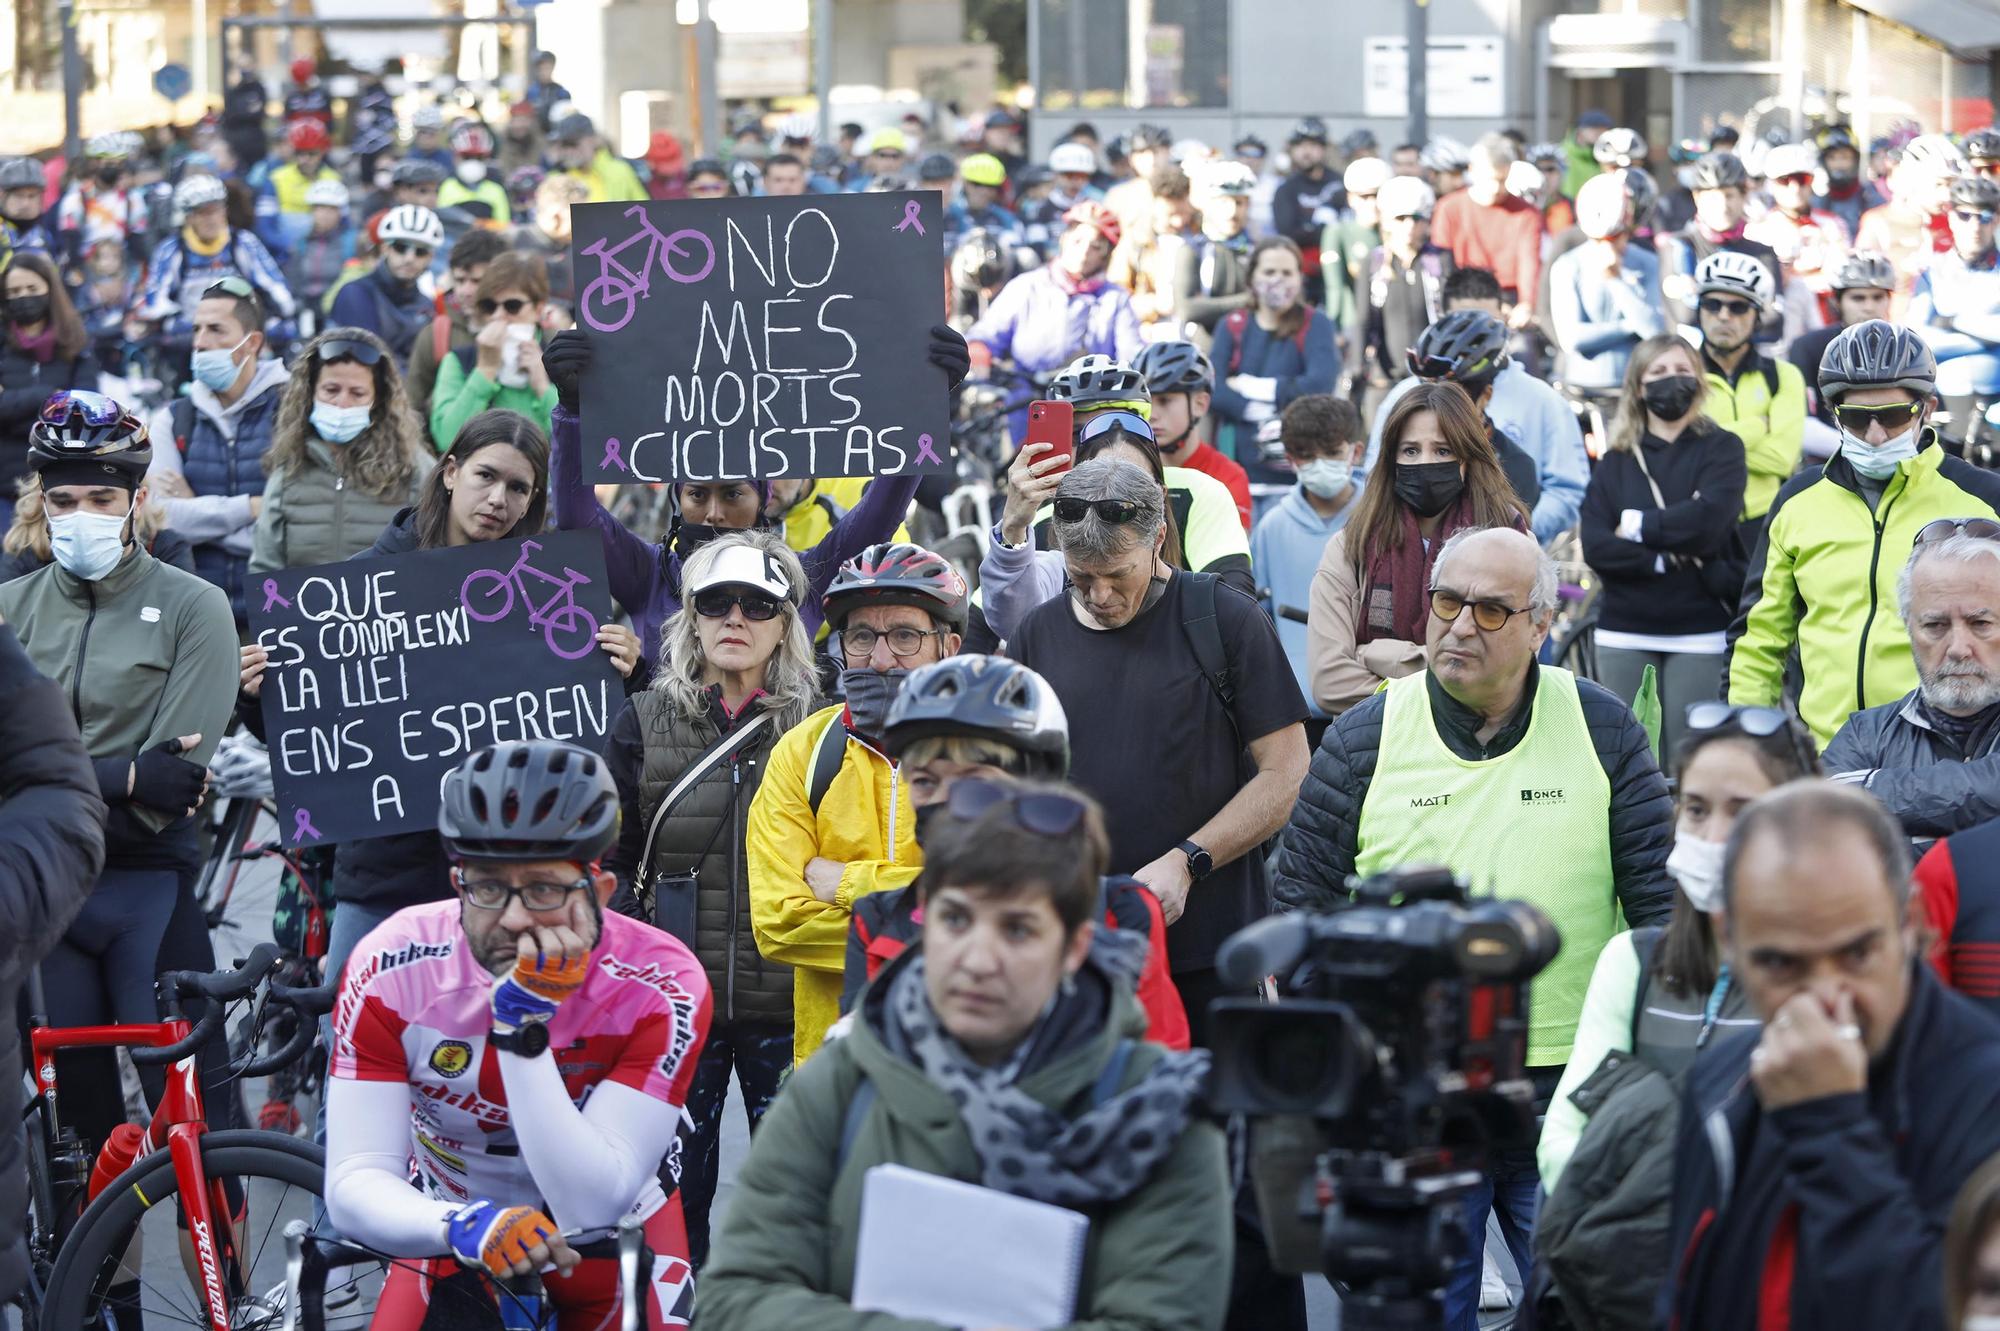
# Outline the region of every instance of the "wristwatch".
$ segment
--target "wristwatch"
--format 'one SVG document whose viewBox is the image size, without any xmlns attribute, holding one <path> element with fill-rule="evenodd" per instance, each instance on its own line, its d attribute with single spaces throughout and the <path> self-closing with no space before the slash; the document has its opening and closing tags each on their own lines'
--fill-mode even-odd
<svg viewBox="0 0 2000 1331">
<path fill-rule="evenodd" d="M 1211 873 L 1214 867 L 1213 859 L 1209 852 L 1191 840 L 1185 840 L 1177 845 L 1186 857 L 1192 879 L 1199 880 Z"/>
<path fill-rule="evenodd" d="M 490 1029 L 488 1043 L 494 1048 L 526 1058 L 538 1057 L 549 1049 L 550 1036 L 545 1022 L 534 1021 L 512 1031 L 496 1028 Z"/>
</svg>

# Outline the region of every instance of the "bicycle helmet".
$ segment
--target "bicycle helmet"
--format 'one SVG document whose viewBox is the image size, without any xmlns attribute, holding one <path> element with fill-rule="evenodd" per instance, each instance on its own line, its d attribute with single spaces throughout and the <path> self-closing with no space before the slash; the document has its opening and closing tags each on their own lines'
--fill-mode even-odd
<svg viewBox="0 0 2000 1331">
<path fill-rule="evenodd" d="M 1162 150 L 1170 148 L 1172 141 L 1171 135 L 1167 129 L 1155 124 L 1145 123 L 1134 128 L 1128 137 L 1129 151 L 1148 150 Z"/>
<path fill-rule="evenodd" d="M 964 578 L 949 560 L 925 548 L 908 542 L 886 542 L 871 546 L 843 564 L 822 598 L 826 623 L 838 630 L 853 611 L 871 605 L 907 605 L 928 611 L 935 619 L 955 631 L 962 630 L 967 620 L 968 589 Z"/>
<path fill-rule="evenodd" d="M 1254 193 L 1256 186 L 1256 174 L 1246 165 L 1232 161 L 1215 161 L 1201 168 L 1198 174 L 1198 183 L 1202 192 L 1209 197 L 1248 198 Z"/>
<path fill-rule="evenodd" d="M 1847 327 L 1830 342 L 1822 358 L 1818 378 L 1820 397 L 1829 404 L 1836 404 L 1852 389 L 1897 386 L 1925 398 L 1935 395 L 1936 359 L 1928 346 L 1914 330 L 1882 320 L 1870 320 Z"/>
<path fill-rule="evenodd" d="M 548 175 L 540 165 L 530 163 L 517 167 L 507 175 L 505 185 L 511 201 L 530 203 Z"/>
<path fill-rule="evenodd" d="M 1951 205 L 1955 208 L 1959 207 L 1992 211 L 2000 208 L 2000 182 L 1989 177 L 1977 175 L 1965 175 L 1954 180 L 1951 185 L 1949 195 Z"/>
<path fill-rule="evenodd" d="M 1389 164 L 1378 157 L 1362 157 L 1350 162 L 1343 172 L 1343 188 L 1350 197 L 1378 195 L 1380 188 L 1392 177 L 1392 170 Z M 1254 177 L 1250 177 L 1251 184 L 1254 188 Z M 1243 173 L 1248 177 L 1246 168 Z"/>
<path fill-rule="evenodd" d="M 350 205 L 350 192 L 344 183 L 336 179 L 322 179 L 310 184 L 303 198 L 308 207 L 324 206 L 344 210 Z"/>
<path fill-rule="evenodd" d="M 1852 251 L 1843 256 L 1831 275 L 1831 289 L 1836 292 L 1851 290 L 1874 289 L 1893 291 L 1897 283 L 1897 277 L 1892 263 L 1886 255 L 1872 251 Z"/>
<path fill-rule="evenodd" d="M 1379 142 L 1373 131 L 1365 127 L 1360 127 L 1350 131 L 1340 142 L 1341 151 L 1352 159 L 1363 153 L 1374 153 L 1379 151 Z"/>
<path fill-rule="evenodd" d="M 391 185 L 399 187 L 441 183 L 445 176 L 444 168 L 428 158 L 412 157 L 399 162 L 391 172 Z"/>
<path fill-rule="evenodd" d="M 1001 232 L 988 228 L 975 228 L 963 234 L 953 254 L 952 269 L 956 285 L 984 290 L 1001 286 L 1015 274 L 1015 267 L 1011 247 Z"/>
<path fill-rule="evenodd" d="M 1143 377 L 1147 393 L 1153 398 L 1172 393 L 1212 392 L 1215 373 L 1208 357 L 1194 344 L 1184 340 L 1148 343 L 1134 358 L 1132 370 Z"/>
<path fill-rule="evenodd" d="M 842 168 L 842 159 L 838 148 L 829 144 L 822 144 L 812 149 L 809 162 L 813 171 L 832 176 Z"/>
<path fill-rule="evenodd" d="M 1451 380 L 1474 394 L 1488 385 L 1510 362 L 1507 327 L 1499 319 L 1484 311 L 1467 309 L 1450 312 L 1425 328 L 1406 355 L 1410 370 L 1420 378 Z"/>
<path fill-rule="evenodd" d="M 437 130 L 443 128 L 443 113 L 437 105 L 427 103 L 416 108 L 411 117 L 411 128 L 416 131 Z"/>
<path fill-rule="evenodd" d="M 1300 119 L 1293 128 L 1287 140 L 1288 146 L 1305 141 L 1317 142 L 1325 146 L 1330 136 L 1323 120 L 1315 116 L 1307 116 Z"/>
<path fill-rule="evenodd" d="M 594 124 L 588 116 L 579 112 L 574 112 L 556 120 L 551 137 L 558 142 L 573 144 L 581 142 L 594 134 Z"/>
<path fill-rule="evenodd" d="M 1964 153 L 1970 162 L 2000 161 L 2000 128 L 1990 127 L 1973 131 L 1965 137 Z"/>
<path fill-rule="evenodd" d="M 1565 152 L 1559 144 L 1545 141 L 1531 144 L 1523 158 L 1539 167 L 1558 166 L 1565 165 Z"/>
<path fill-rule="evenodd" d="M 1623 233 L 1627 228 L 1627 213 L 1630 197 L 1625 183 L 1616 172 L 1596 176 L 1587 181 L 1578 192 L 1575 202 L 1576 222 L 1583 233 L 1592 239 L 1603 239 Z"/>
<path fill-rule="evenodd" d="M 32 157 L 12 157 L 0 161 L 0 192 L 29 188 L 46 189 L 46 179 L 40 163 Z"/>
<path fill-rule="evenodd" d="M 1650 173 L 1636 166 L 1626 168 L 1618 174 L 1622 177 L 1631 207 L 1632 225 L 1636 228 L 1646 228 L 1651 226 L 1659 197 L 1658 187 Z"/>
<path fill-rule="evenodd" d="M 1768 179 L 1775 180 L 1790 176 L 1811 175 L 1818 169 L 1818 155 L 1811 146 L 1801 143 L 1787 143 L 1770 148 L 1765 155 L 1762 165 L 1762 174 Z"/>
<path fill-rule="evenodd" d="M 1246 134 L 1239 137 L 1232 146 L 1232 152 L 1239 156 L 1251 155 L 1261 159 L 1268 156 L 1268 144 L 1260 137 L 1254 134 Z"/>
<path fill-rule="evenodd" d="M 186 176 L 175 188 L 171 199 L 176 213 L 183 218 L 197 209 L 209 205 L 225 203 L 227 199 L 227 191 L 223 182 L 216 177 L 207 175 Z"/>
<path fill-rule="evenodd" d="M 138 136 L 129 131 L 115 131 L 96 135 L 89 139 L 86 148 L 86 157 L 109 161 L 128 157 L 138 150 Z"/>
<path fill-rule="evenodd" d="M 1925 134 L 1913 138 L 1904 146 L 1900 165 L 1927 171 L 1935 175 L 1953 177 L 1966 174 L 1971 168 L 1964 155 L 1949 138 L 1941 134 Z"/>
<path fill-rule="evenodd" d="M 377 238 L 384 244 L 401 241 L 435 250 L 443 244 L 444 234 L 442 224 L 436 213 L 423 206 L 406 204 L 391 208 L 381 219 L 377 227 Z"/>
<path fill-rule="evenodd" d="M 1542 171 L 1530 162 L 1517 160 L 1508 165 L 1504 178 L 1504 188 L 1508 194 L 1535 203 L 1546 182 Z"/>
<path fill-rule="evenodd" d="M 919 163 L 917 173 L 920 182 L 946 182 L 951 180 L 957 175 L 957 168 L 950 156 L 942 153 L 933 153 L 925 156 Z"/>
<path fill-rule="evenodd" d="M 1060 778 L 1067 774 L 1070 757 L 1066 714 L 1052 686 L 1034 670 L 1000 656 L 971 654 L 951 657 L 919 668 L 908 676 L 889 709 L 882 740 L 886 754 L 897 760 L 915 742 L 932 737 L 958 737 L 991 740 L 1020 752 L 1025 760 L 1023 776 Z"/>
<path fill-rule="evenodd" d="M 1777 295 L 1774 277 L 1763 262 L 1752 255 L 1730 250 L 1718 250 L 1700 261 L 1696 270 L 1696 294 L 1723 293 L 1747 297 L 1761 310 L 1769 310 Z"/>
<path fill-rule="evenodd" d="M 1052 379 L 1047 390 L 1050 400 L 1070 402 L 1077 411 L 1099 408 L 1114 403 L 1151 402 L 1147 379 L 1135 369 L 1122 364 L 1103 354 L 1091 354 L 1080 357 L 1068 365 Z"/>
<path fill-rule="evenodd" d="M 1839 148 L 1845 148 L 1859 151 L 1851 129 L 1845 124 L 1837 123 L 1821 127 L 1812 135 L 1811 142 L 1822 158 L 1829 152 Z"/>
<path fill-rule="evenodd" d="M 46 485 L 79 484 L 106 475 L 127 488 L 135 488 L 144 480 L 152 455 L 147 429 L 141 417 L 108 396 L 84 390 L 61 390 L 49 397 L 29 432 L 27 456 L 28 469 L 43 474 Z"/>
<path fill-rule="evenodd" d="M 989 153 L 977 153 L 967 156 L 958 168 L 959 175 L 967 183 L 991 187 L 1003 187 L 1006 183 L 1006 170 L 999 158 Z"/>
<path fill-rule="evenodd" d="M 331 141 L 325 126 L 316 119 L 302 119 L 293 123 L 286 131 L 287 142 L 295 153 L 325 153 L 331 146 Z"/>
<path fill-rule="evenodd" d="M 1462 142 L 1446 137 L 1433 138 L 1420 152 L 1420 165 L 1431 172 L 1464 173 L 1470 166 L 1470 151 Z"/>
<path fill-rule="evenodd" d="M 1429 218 L 1436 203 L 1436 194 L 1429 184 L 1416 176 L 1394 176 L 1383 184 L 1377 195 L 1377 212 L 1382 219 L 1412 217 Z"/>
<path fill-rule="evenodd" d="M 457 156 L 483 159 L 491 156 L 496 149 L 492 132 L 482 123 L 468 120 L 460 123 L 453 128 L 450 135 L 450 147 Z"/>
<path fill-rule="evenodd" d="M 316 71 L 315 61 L 302 57 L 292 61 L 289 67 L 290 73 L 294 82 L 301 85 L 308 83 L 313 77 Z"/>
<path fill-rule="evenodd" d="M 1110 245 L 1117 246 L 1122 234 L 1122 226 L 1116 214 L 1102 203 L 1092 200 L 1085 200 L 1070 207 L 1063 215 L 1062 221 L 1064 230 L 1078 226 L 1089 226 Z"/>
<path fill-rule="evenodd" d="M 798 112 L 789 115 L 780 121 L 778 128 L 778 136 L 782 141 L 808 143 L 816 137 L 818 126 L 817 117 L 808 113 Z"/>
<path fill-rule="evenodd" d="M 446 852 L 452 859 L 520 861 L 567 860 L 593 866 L 614 844 L 620 820 L 619 795 L 607 765 L 599 756 L 579 746 L 558 740 L 507 741 L 478 751 L 450 773 L 444 781 L 437 829 Z"/>
<path fill-rule="evenodd" d="M 1734 153 L 1725 151 L 1713 151 L 1705 154 L 1696 162 L 1690 189 L 1695 192 L 1747 186 L 1748 172 L 1741 158 Z"/>
<path fill-rule="evenodd" d="M 1648 144 L 1633 128 L 1616 127 L 1603 132 L 1593 147 L 1594 158 L 1601 165 L 1625 167 L 1644 161 L 1648 155 Z"/>
<path fill-rule="evenodd" d="M 1089 145 L 1073 141 L 1057 144 L 1050 152 L 1047 165 L 1050 171 L 1057 174 L 1093 174 L 1097 168 L 1097 157 Z"/>
</svg>

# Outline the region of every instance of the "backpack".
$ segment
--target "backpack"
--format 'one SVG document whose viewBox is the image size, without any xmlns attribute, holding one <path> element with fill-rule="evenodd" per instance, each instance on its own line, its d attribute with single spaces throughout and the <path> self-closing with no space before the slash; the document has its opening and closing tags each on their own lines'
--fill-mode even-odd
<svg viewBox="0 0 2000 1331">
<path fill-rule="evenodd" d="M 1232 338 L 1232 346 L 1226 374 L 1231 377 L 1239 372 L 1243 356 L 1244 338 L 1251 316 L 1249 309 L 1236 309 L 1224 317 L 1223 326 L 1229 330 Z M 1306 308 L 1306 315 L 1293 339 L 1302 357 L 1306 354 L 1307 334 L 1314 308 L 1308 304 Z"/>
<path fill-rule="evenodd" d="M 188 453 L 193 429 L 195 424 L 196 409 L 191 397 L 184 394 L 174 399 L 169 408 L 173 439 L 181 457 L 185 459 Z"/>
</svg>

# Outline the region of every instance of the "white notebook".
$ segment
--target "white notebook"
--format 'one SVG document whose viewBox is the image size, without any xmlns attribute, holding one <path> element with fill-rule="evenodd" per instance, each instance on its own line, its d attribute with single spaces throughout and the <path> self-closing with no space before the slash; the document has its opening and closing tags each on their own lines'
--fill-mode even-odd
<svg viewBox="0 0 2000 1331">
<path fill-rule="evenodd" d="M 963 1326 L 1059 1327 L 1073 1321 L 1089 1222 L 1078 1212 L 893 1164 L 872 1167 L 865 1174 L 852 1300 L 854 1308 Z"/>
</svg>

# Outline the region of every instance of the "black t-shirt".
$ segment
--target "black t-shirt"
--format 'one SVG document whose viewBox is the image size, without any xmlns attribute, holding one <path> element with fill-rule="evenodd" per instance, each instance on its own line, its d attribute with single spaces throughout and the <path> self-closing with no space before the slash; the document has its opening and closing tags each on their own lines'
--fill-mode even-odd
<svg viewBox="0 0 2000 1331">
<path fill-rule="evenodd" d="M 1078 623 L 1069 594 L 1053 598 L 1027 615 L 1009 644 L 1012 655 L 1050 680 L 1069 718 L 1072 780 L 1105 806 L 1113 873 L 1132 873 L 1189 838 L 1237 793 L 1253 770 L 1243 745 L 1304 720 L 1308 711 L 1272 624 L 1256 603 L 1224 584 L 1216 587 L 1216 614 L 1233 684 L 1235 724 L 1199 668 L 1182 620 L 1187 575 L 1176 573 L 1156 603 L 1122 628 L 1096 631 Z M 1269 893 L 1262 855 L 1254 849 L 1192 885 L 1185 914 L 1167 932 L 1173 971 L 1207 968 L 1225 937 L 1269 912 Z"/>
</svg>

